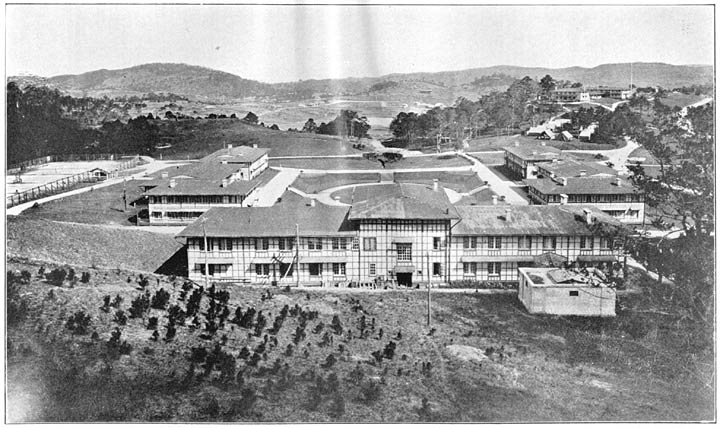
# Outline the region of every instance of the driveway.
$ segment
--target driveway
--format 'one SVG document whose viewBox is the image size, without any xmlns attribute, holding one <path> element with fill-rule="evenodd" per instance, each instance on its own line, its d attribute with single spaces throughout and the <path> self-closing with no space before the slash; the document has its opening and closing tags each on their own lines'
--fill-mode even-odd
<svg viewBox="0 0 720 428">
<path fill-rule="evenodd" d="M 513 182 L 504 180 L 500 177 L 487 166 L 478 160 L 464 153 L 460 152 L 458 154 L 473 163 L 472 169 L 475 171 L 481 180 L 487 181 L 491 189 L 500 196 L 504 196 L 507 203 L 511 205 L 529 205 L 529 202 L 515 191 L 511 187 L 517 187 Z"/>
</svg>

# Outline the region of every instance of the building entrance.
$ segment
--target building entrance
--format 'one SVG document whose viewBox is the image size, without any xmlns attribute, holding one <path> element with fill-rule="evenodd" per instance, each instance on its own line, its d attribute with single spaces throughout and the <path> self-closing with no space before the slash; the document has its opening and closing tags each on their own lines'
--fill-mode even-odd
<svg viewBox="0 0 720 428">
<path fill-rule="evenodd" d="M 410 287 L 412 284 L 412 273 L 398 273 L 396 274 L 398 285 L 403 286 Z"/>
</svg>

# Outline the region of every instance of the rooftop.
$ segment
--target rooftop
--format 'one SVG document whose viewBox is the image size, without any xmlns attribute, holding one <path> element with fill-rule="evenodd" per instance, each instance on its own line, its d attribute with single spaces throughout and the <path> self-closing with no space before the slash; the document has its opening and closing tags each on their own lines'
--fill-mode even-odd
<svg viewBox="0 0 720 428">
<path fill-rule="evenodd" d="M 442 187 L 438 191 L 434 191 L 431 186 L 401 183 L 395 183 L 382 186 L 355 187 L 352 198 L 353 202 L 349 215 L 350 220 L 377 219 L 429 219 L 438 220 L 459 218 Z"/>
<path fill-rule="evenodd" d="M 461 220 L 453 229 L 453 233 L 457 235 L 547 235 L 551 236 L 564 235 L 588 235 L 593 234 L 586 220 L 583 209 L 589 209 L 592 216 L 593 222 L 600 222 L 620 225 L 618 221 L 594 207 L 587 207 L 572 205 L 556 206 L 558 205 L 500 206 L 489 205 L 491 206 L 460 206 L 456 207 Z M 510 220 L 506 220 L 506 210 L 510 210 Z"/>
<path fill-rule="evenodd" d="M 561 150 L 551 146 L 535 145 L 521 145 L 519 146 L 512 146 L 504 147 L 505 151 L 526 161 L 541 160 L 547 160 L 561 157 Z"/>
<path fill-rule="evenodd" d="M 217 151 L 210 154 L 200 160 L 200 163 L 217 161 L 220 162 L 225 161 L 229 163 L 251 163 L 256 161 L 269 152 L 268 149 L 246 146 L 238 146 L 228 147 Z"/>
<path fill-rule="evenodd" d="M 561 185 L 559 176 L 554 179 L 549 178 L 535 179 L 527 179 L 523 181 L 531 188 L 535 189 L 542 194 L 574 194 L 631 194 L 642 193 L 632 183 L 624 179 L 618 177 L 596 176 L 588 177 L 566 177 L 567 185 Z M 620 185 L 615 185 L 618 178 L 620 181 Z"/>
<path fill-rule="evenodd" d="M 155 179 L 148 182 L 143 181 L 140 185 L 147 186 L 151 183 L 157 186 L 146 192 L 147 195 L 247 195 L 255 188 L 265 184 L 278 174 L 278 171 L 269 169 L 266 170 L 252 180 L 248 181 L 244 180 L 236 180 L 231 182 L 225 187 L 222 186 L 222 180 L 232 174 L 232 172 L 226 174 L 227 170 L 223 167 L 233 166 L 231 165 L 217 165 L 219 168 L 214 169 L 218 176 L 211 179 L 201 177 L 185 178 L 185 174 L 172 176 L 175 181 L 175 187 L 170 187 L 171 178 L 159 179 Z"/>
<path fill-rule="evenodd" d="M 313 235 L 318 236 L 345 235 L 353 230 L 347 221 L 348 207 L 340 206 L 330 206 L 317 202 L 312 207 L 307 199 L 288 198 L 282 202 L 271 207 L 219 207 L 211 208 L 177 235 L 177 237 L 200 237 L 204 234 L 209 237 L 271 237 L 296 236 L 296 223 L 301 236 Z"/>
<path fill-rule="evenodd" d="M 556 177 L 576 177 L 580 176 L 581 171 L 585 171 L 587 176 L 594 176 L 601 175 L 614 176 L 618 173 L 613 169 L 604 165 L 599 164 L 595 162 L 585 162 L 570 158 L 564 158 L 556 161 L 545 163 L 538 165 L 538 169 L 542 171 L 547 171 L 547 174 L 554 173 Z"/>
<path fill-rule="evenodd" d="M 584 271 L 571 269 L 525 267 L 518 269 L 520 273 L 525 275 L 530 281 L 530 285 L 534 287 L 549 287 L 547 286 L 559 287 L 563 286 L 577 288 L 578 286 L 585 287 L 607 287 L 607 279 L 602 272 L 594 268 L 585 269 Z"/>
</svg>

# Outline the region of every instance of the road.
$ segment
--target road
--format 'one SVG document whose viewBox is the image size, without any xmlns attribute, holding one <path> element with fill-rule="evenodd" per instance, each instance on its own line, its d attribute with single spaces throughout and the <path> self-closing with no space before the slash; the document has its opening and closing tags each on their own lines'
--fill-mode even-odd
<svg viewBox="0 0 720 428">
<path fill-rule="evenodd" d="M 96 189 L 110 186 L 121 183 L 125 180 L 140 179 L 144 179 L 146 175 L 152 174 L 160 170 L 173 166 L 183 164 L 176 161 L 159 161 L 147 156 L 140 157 L 147 163 L 126 171 L 133 172 L 131 176 L 112 178 L 94 185 L 57 194 L 35 200 L 6 209 L 6 215 L 18 215 L 36 204 L 40 204 L 78 194 L 84 193 Z"/>
<path fill-rule="evenodd" d="M 457 153 L 461 156 L 473 163 L 472 171 L 475 171 L 481 180 L 487 181 L 493 192 L 494 192 L 500 196 L 505 196 L 505 201 L 511 205 L 529 205 L 528 201 L 511 188 L 514 187 L 512 182 L 504 180 L 496 174 L 487 166 L 482 163 L 478 160 L 464 153 Z"/>
<path fill-rule="evenodd" d="M 257 190 L 258 199 L 248 202 L 251 206 L 260 207 L 266 207 L 273 206 L 275 203 L 296 179 L 300 173 L 299 169 L 271 167 L 272 169 L 280 171 L 279 173 L 263 186 Z"/>
<path fill-rule="evenodd" d="M 622 175 L 628 175 L 629 173 L 626 165 L 627 163 L 627 159 L 634 150 L 640 147 L 638 143 L 626 136 L 626 145 L 621 148 L 609 150 L 595 150 L 591 151 L 585 150 L 563 150 L 563 153 L 598 153 L 608 157 L 607 161 L 602 161 L 596 162 L 603 165 L 609 161 L 613 164 L 613 168 Z"/>
</svg>

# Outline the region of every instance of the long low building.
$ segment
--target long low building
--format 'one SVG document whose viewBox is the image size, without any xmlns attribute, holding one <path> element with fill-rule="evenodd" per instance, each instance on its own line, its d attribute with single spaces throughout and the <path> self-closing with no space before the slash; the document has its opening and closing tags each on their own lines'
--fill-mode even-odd
<svg viewBox="0 0 720 428">
<path fill-rule="evenodd" d="M 517 267 L 533 265 L 539 258 L 550 256 L 560 260 L 592 265 L 616 261 L 611 238 L 597 235 L 597 222 L 620 224 L 597 209 L 571 206 L 452 206 L 442 188 L 415 184 L 389 184 L 363 187 L 364 191 L 354 195 L 352 206 L 330 206 L 289 193 L 276 206 L 260 208 L 212 208 L 177 236 L 187 241 L 188 274 L 191 279 L 201 282 L 207 276 L 210 280 L 260 284 L 265 283 L 315 285 L 392 282 L 403 286 L 431 281 L 437 283 L 466 280 L 477 281 L 517 281 Z"/>
</svg>

